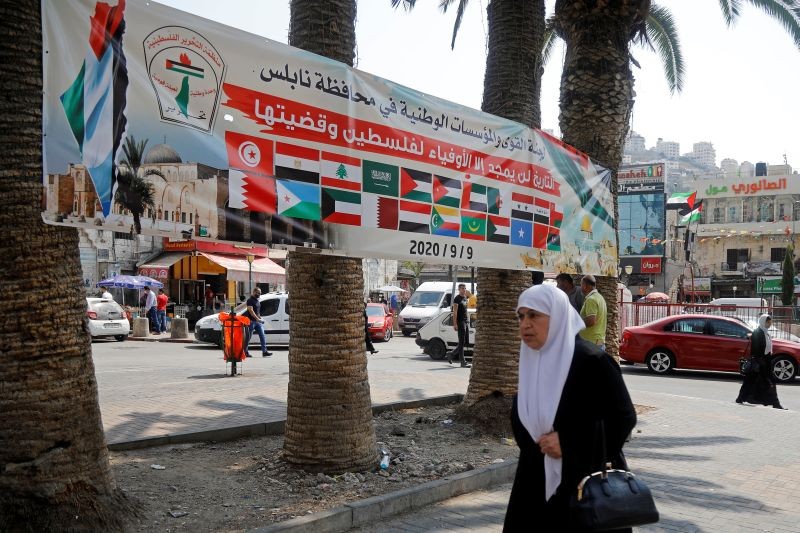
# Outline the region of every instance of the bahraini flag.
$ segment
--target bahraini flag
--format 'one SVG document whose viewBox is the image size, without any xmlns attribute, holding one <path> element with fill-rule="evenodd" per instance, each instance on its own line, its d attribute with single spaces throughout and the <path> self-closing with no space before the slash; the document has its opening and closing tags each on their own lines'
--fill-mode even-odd
<svg viewBox="0 0 800 533">
<path fill-rule="evenodd" d="M 238 170 L 230 169 L 228 179 L 229 196 L 228 207 L 242 209 L 269 214 L 277 214 L 277 192 L 274 178 L 263 176 L 252 176 Z"/>
<path fill-rule="evenodd" d="M 321 185 L 324 187 L 330 187 L 355 191 L 361 191 L 362 175 L 361 160 L 358 158 L 322 151 L 320 163 L 321 169 Z"/>
<path fill-rule="evenodd" d="M 320 187 L 316 185 L 285 180 L 277 180 L 277 205 L 278 215 L 295 218 L 311 220 L 320 220 Z"/>
</svg>

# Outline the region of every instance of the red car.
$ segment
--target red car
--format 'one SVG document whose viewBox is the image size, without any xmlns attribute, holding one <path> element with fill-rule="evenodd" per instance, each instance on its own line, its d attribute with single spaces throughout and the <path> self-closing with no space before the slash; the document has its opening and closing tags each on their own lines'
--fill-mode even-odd
<svg viewBox="0 0 800 533">
<path fill-rule="evenodd" d="M 379 303 L 368 303 L 366 309 L 368 324 L 368 329 L 370 336 L 373 340 L 382 340 L 387 341 L 393 337 L 393 316 L 391 310 L 383 304 Z"/>
<path fill-rule="evenodd" d="M 645 325 L 625 328 L 620 346 L 620 357 L 630 362 L 646 364 L 651 371 L 658 374 L 664 374 L 676 368 L 719 371 L 738 372 L 740 358 L 749 353 L 749 337 L 752 331 L 742 322 L 733 318 L 700 314 L 684 314 L 659 319 Z M 779 339 L 772 339 L 773 350 L 772 370 L 778 381 L 789 382 L 797 375 L 800 364 L 800 343 Z"/>
</svg>

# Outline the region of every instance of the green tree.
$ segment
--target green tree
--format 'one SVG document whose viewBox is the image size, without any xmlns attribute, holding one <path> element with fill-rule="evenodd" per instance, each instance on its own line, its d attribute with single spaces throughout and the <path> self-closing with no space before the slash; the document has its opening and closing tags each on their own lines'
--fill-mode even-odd
<svg viewBox="0 0 800 533">
<path fill-rule="evenodd" d="M 289 352 L 289 376 L 284 451 L 287 460 L 308 470 L 336 472 L 368 469 L 378 464 L 378 453 L 373 423 L 364 339 L 363 298 L 363 280 L 361 260 L 327 255 L 305 253 L 300 249 L 288 255 L 287 282 L 292 311 Z M 289 44 L 352 66 L 355 54 L 355 32 L 356 0 L 292 0 L 290 6 Z M 335 296 L 338 304 L 330 306 L 330 298 Z"/>
<path fill-rule="evenodd" d="M 783 305 L 787 306 L 794 305 L 794 290 L 795 286 L 794 281 L 795 276 L 794 257 L 793 244 L 787 245 L 783 263 L 782 282 L 782 287 L 781 298 Z"/>
<path fill-rule="evenodd" d="M 0 77 L 5 80 L 0 106 L 0 143 L 4 147 L 0 167 L 0 225 L 3 235 L 0 254 L 0 275 L 5 290 L 17 296 L 0 301 L 0 336 L 4 340 L 0 368 L 0 531 L 121 531 L 133 506 L 113 481 L 101 419 L 89 335 L 84 326 L 86 307 L 82 285 L 77 229 L 45 225 L 41 220 L 42 178 L 42 38 L 39 0 L 0 3 Z"/>
<path fill-rule="evenodd" d="M 115 194 L 115 201 L 123 207 L 130 211 L 134 220 L 134 228 L 136 235 L 141 233 L 141 216 L 148 208 L 155 214 L 155 202 L 153 186 L 145 177 L 154 176 L 165 177 L 158 169 L 147 169 L 143 173 L 141 167 L 148 139 L 137 143 L 132 135 L 125 138 L 122 148 L 124 155 L 122 165 L 118 167 L 117 182 L 117 188 Z"/>
</svg>

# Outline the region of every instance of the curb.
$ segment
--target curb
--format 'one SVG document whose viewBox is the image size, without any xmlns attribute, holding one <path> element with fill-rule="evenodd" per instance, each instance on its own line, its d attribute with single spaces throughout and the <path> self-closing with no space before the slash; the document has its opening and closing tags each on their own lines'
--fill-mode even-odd
<svg viewBox="0 0 800 533">
<path fill-rule="evenodd" d="M 210 441 L 220 442 L 233 440 L 245 437 L 279 435 L 284 432 L 285 420 L 279 420 L 270 422 L 259 423 L 180 434 L 170 434 L 124 442 L 108 443 L 107 448 L 111 451 L 121 451 L 175 444 Z M 464 394 L 453 394 L 449 395 L 438 396 L 417 400 L 372 405 L 373 416 L 388 411 L 428 406 L 444 405 L 452 403 L 460 403 L 463 399 Z"/>
<path fill-rule="evenodd" d="M 513 481 L 516 471 L 518 459 L 510 459 L 504 462 L 450 476 L 390 493 L 361 500 L 325 511 L 284 521 L 274 525 L 247 530 L 250 533 L 289 533 L 313 531 L 317 533 L 336 533 L 343 532 L 406 512 L 424 507 L 462 494 L 492 487 Z"/>
<path fill-rule="evenodd" d="M 168 337 L 162 338 L 156 336 L 146 337 L 136 337 L 130 336 L 125 339 L 129 341 L 150 342 L 161 342 L 184 343 L 194 343 L 194 339 L 190 338 L 182 339 L 173 339 Z"/>
</svg>

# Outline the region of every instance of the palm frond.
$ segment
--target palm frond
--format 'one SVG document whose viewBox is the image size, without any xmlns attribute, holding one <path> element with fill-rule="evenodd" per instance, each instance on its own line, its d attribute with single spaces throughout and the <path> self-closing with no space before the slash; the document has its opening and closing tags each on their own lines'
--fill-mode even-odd
<svg viewBox="0 0 800 533">
<path fill-rule="evenodd" d="M 546 20 L 542 50 L 542 64 L 543 66 L 547 64 L 550 58 L 558 36 L 555 30 L 555 17 L 551 17 Z"/>
<path fill-rule="evenodd" d="M 727 26 L 732 26 L 739 17 L 741 9 L 741 0 L 719 0 L 721 10 Z"/>
<path fill-rule="evenodd" d="M 676 26 L 671 12 L 665 7 L 653 4 L 648 15 L 647 26 L 647 43 L 656 50 L 661 60 L 669 87 L 671 93 L 681 92 L 684 84 L 685 67 Z"/>
<path fill-rule="evenodd" d="M 459 0 L 456 13 L 456 18 L 454 22 L 453 33 L 451 43 L 451 49 L 454 49 L 456 37 L 460 28 L 465 10 L 468 4 L 468 0 Z M 440 6 L 439 6 L 443 13 L 446 13 L 448 7 L 456 0 L 440 0 Z"/>
<path fill-rule="evenodd" d="M 132 135 L 126 137 L 123 146 L 124 157 L 121 162 L 130 168 L 134 174 L 137 174 L 142 163 L 146 145 L 147 145 L 149 139 L 146 139 L 137 143 L 134 137 Z"/>
<path fill-rule="evenodd" d="M 756 7 L 769 16 L 778 21 L 792 38 L 796 47 L 800 49 L 800 7 L 796 1 L 792 0 L 747 0 L 748 3 Z"/>
<path fill-rule="evenodd" d="M 391 0 L 391 7 L 396 9 L 400 5 L 402 4 L 405 11 L 411 11 L 415 6 L 417 0 Z"/>
</svg>

